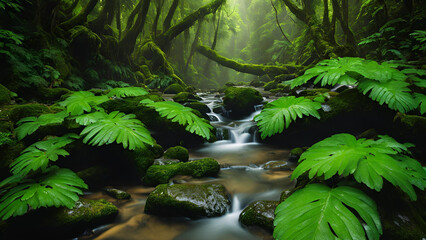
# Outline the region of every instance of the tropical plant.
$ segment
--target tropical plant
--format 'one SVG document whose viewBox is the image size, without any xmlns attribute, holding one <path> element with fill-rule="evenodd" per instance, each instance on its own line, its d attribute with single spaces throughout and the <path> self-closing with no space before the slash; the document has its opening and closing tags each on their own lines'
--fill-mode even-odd
<svg viewBox="0 0 426 240">
<path fill-rule="evenodd" d="M 153 89 L 164 89 L 175 82 L 175 80 L 169 76 L 168 76 L 164 74 L 160 74 L 158 75 L 154 75 L 152 80 L 147 86 L 148 88 Z"/>
<path fill-rule="evenodd" d="M 416 51 L 417 50 L 423 52 L 425 52 L 426 50 L 426 31 L 424 30 L 415 30 L 414 32 L 409 35 L 417 42 L 412 48 L 412 50 Z"/>
<path fill-rule="evenodd" d="M 17 122 L 17 125 L 19 125 L 15 130 L 18 140 L 20 140 L 33 133 L 39 128 L 43 126 L 54 124 L 59 124 L 63 122 L 64 120 L 68 115 L 68 113 L 64 111 L 62 111 L 57 113 L 51 114 L 45 114 L 41 115 L 38 117 L 27 117 L 22 119 Z"/>
<path fill-rule="evenodd" d="M 414 185 L 423 190 L 426 183 L 426 172 L 417 161 L 405 155 L 409 153 L 407 147 L 403 144 L 399 143 L 389 136 L 379 136 L 378 140 L 365 139 L 363 138 L 357 140 L 353 135 L 343 133 L 334 135 L 315 144 L 302 154 L 299 161 L 300 163 L 293 172 L 292 179 L 299 177 L 305 172 L 309 172 L 309 179 L 318 176 L 324 176 L 324 179 L 328 179 L 337 174 L 344 176 L 354 175 L 356 181 L 366 184 L 370 188 L 380 192 L 383 185 L 383 177 L 396 186 L 400 187 L 412 200 L 418 199 L 412 185 Z M 418 177 L 413 179 L 413 175 Z"/>
<path fill-rule="evenodd" d="M 10 145 L 14 143 L 15 142 L 11 139 L 12 135 L 11 133 L 7 132 L 0 132 L 0 147 L 1 147 L 5 145 Z"/>
<path fill-rule="evenodd" d="M 365 234 L 370 239 L 378 239 L 382 233 L 382 229 L 379 215 L 374 201 L 364 193 L 358 189 L 346 186 L 337 187 L 332 189 L 322 184 L 311 184 L 294 193 L 278 206 L 275 212 L 276 216 L 274 222 L 275 227 L 273 235 L 275 239 L 284 239 L 288 240 L 303 239 L 366 239 Z"/>
<path fill-rule="evenodd" d="M 52 138 L 44 141 L 40 141 L 35 143 L 31 145 L 21 152 L 21 154 L 11 165 L 11 173 L 15 175 L 25 176 L 31 171 L 35 171 L 40 169 L 44 171 L 48 168 L 50 160 L 54 162 L 58 160 L 60 155 L 64 157 L 70 155 L 67 151 L 62 148 L 75 140 L 79 138 L 79 136 L 75 134 L 68 134 L 64 136 Z"/>
<path fill-rule="evenodd" d="M 59 207 L 64 206 L 68 208 L 74 207 L 75 203 L 78 199 L 78 194 L 82 194 L 81 189 L 87 189 L 87 186 L 75 173 L 68 169 L 59 168 L 55 165 L 44 170 L 42 175 L 34 179 L 27 179 L 22 176 L 15 175 L 2 181 L 0 185 L 1 190 L 0 195 L 3 195 L 0 199 L 0 218 L 6 221 L 9 217 L 22 215 L 29 211 L 29 209 L 37 209 L 41 207 Z"/>
<path fill-rule="evenodd" d="M 21 45 L 24 38 L 23 36 L 15 33 L 11 31 L 3 29 L 0 29 L 0 38 L 1 42 L 0 43 L 0 47 L 4 47 L 4 43 L 7 42 L 12 43 L 16 45 Z M 0 6 L 1 9 L 1 5 Z M 1 4 L 1 1 L 0 3 Z"/>
<path fill-rule="evenodd" d="M 108 97 L 112 97 L 113 96 L 121 98 L 126 97 L 137 96 L 141 96 L 149 94 L 150 93 L 146 90 L 142 88 L 138 87 L 125 87 L 123 88 L 115 88 L 111 90 L 110 91 L 107 95 Z"/>
<path fill-rule="evenodd" d="M 321 86 L 341 84 L 342 85 L 354 85 L 358 84 L 358 90 L 365 94 L 370 92 L 369 97 L 380 104 L 386 103 L 389 108 L 405 113 L 417 108 L 419 104 L 411 93 L 408 87 L 410 84 L 404 81 L 409 77 L 403 72 L 396 69 L 399 65 L 385 62 L 380 64 L 375 61 L 358 58 L 351 58 L 347 57 L 338 59 L 323 60 L 314 67 L 307 70 L 305 74 L 293 80 L 290 87 L 294 88 L 303 84 L 315 77 L 314 84 L 321 83 Z M 422 73 L 420 71 L 404 69 L 406 73 Z M 424 84 L 424 80 L 413 76 L 409 76 L 422 84 Z"/>
<path fill-rule="evenodd" d="M 193 113 L 193 109 L 184 106 L 178 103 L 169 101 L 159 102 L 154 102 L 148 99 L 140 101 L 147 106 L 154 108 L 160 115 L 161 117 L 165 117 L 173 122 L 178 122 L 181 126 L 186 126 L 186 130 L 192 133 L 194 133 L 208 140 L 211 138 L 211 130 L 214 128 L 208 122 L 208 121 L 203 119 L 199 117 Z"/>
<path fill-rule="evenodd" d="M 10 9 L 16 12 L 20 12 L 24 9 L 23 8 L 20 4 L 21 1 L 19 0 L 0 0 L 0 9 L 4 10 L 8 10 Z"/>
<path fill-rule="evenodd" d="M 287 97 L 282 97 L 276 100 L 265 105 L 264 108 L 259 115 L 255 116 L 254 119 L 259 127 L 259 131 L 261 132 L 261 137 L 264 138 L 269 137 L 275 134 L 283 132 L 283 130 L 289 127 L 290 123 L 298 118 L 302 118 L 304 116 L 313 116 L 319 119 L 320 116 L 317 110 L 321 108 L 321 104 L 318 102 L 314 102 L 309 99 L 302 97 L 297 98 L 293 96 Z"/>
<path fill-rule="evenodd" d="M 84 112 L 88 112 L 92 111 L 92 107 L 102 103 L 108 100 L 108 97 L 104 95 L 100 96 L 95 96 L 92 92 L 84 91 L 74 92 L 70 97 L 59 103 L 62 106 L 66 107 L 66 112 L 69 113 L 74 116 L 83 114 Z"/>
<path fill-rule="evenodd" d="M 114 143 L 122 144 L 125 149 L 128 148 L 131 150 L 138 148 L 144 148 L 144 144 L 153 145 L 156 141 L 151 137 L 150 133 L 139 120 L 135 119 L 135 114 L 130 114 L 128 115 L 115 111 L 108 114 L 99 112 L 99 118 L 84 128 L 80 135 L 84 136 L 83 142 L 91 145 L 98 146 Z"/>
</svg>

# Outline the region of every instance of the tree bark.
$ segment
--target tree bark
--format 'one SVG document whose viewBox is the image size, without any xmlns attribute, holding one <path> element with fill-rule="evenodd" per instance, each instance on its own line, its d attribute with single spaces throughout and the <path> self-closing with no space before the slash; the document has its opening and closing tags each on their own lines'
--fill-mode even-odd
<svg viewBox="0 0 426 240">
<path fill-rule="evenodd" d="M 216 12 L 219 7 L 227 1 L 225 0 L 215 0 L 210 3 L 200 8 L 196 11 L 188 16 L 180 22 L 166 31 L 156 37 L 154 41 L 162 50 L 167 49 L 170 43 L 174 38 L 187 29 L 194 25 L 197 20 L 209 14 Z"/>
<path fill-rule="evenodd" d="M 111 25 L 116 14 L 116 10 L 117 0 L 106 0 L 104 6 L 99 14 L 97 18 L 90 22 L 89 25 L 93 32 L 100 34 L 104 34 L 105 30 L 105 25 Z"/>
<path fill-rule="evenodd" d="M 348 18 L 348 1 L 346 0 L 342 0 L 342 5 L 340 6 L 339 2 L 336 0 L 332 0 L 333 10 L 334 13 L 337 19 L 340 23 L 345 37 L 345 41 L 348 46 L 355 49 L 356 47 L 356 43 L 355 38 L 353 33 L 349 27 Z"/>
<path fill-rule="evenodd" d="M 195 52 L 199 41 L 199 37 L 201 34 L 203 19 L 199 19 L 198 21 L 198 25 L 196 33 L 194 37 L 193 43 L 192 43 L 189 56 L 188 57 L 185 67 L 185 71 L 184 69 L 185 75 L 187 71 L 190 63 L 192 62 L 192 58 Z"/>
<path fill-rule="evenodd" d="M 164 0 L 158 0 L 157 3 L 156 10 L 156 14 L 152 27 L 152 35 L 154 38 L 157 34 L 157 31 L 158 23 L 161 13 L 164 4 Z"/>
<path fill-rule="evenodd" d="M 87 21 L 87 17 L 97 4 L 98 2 L 98 0 L 89 0 L 89 1 L 85 7 L 84 7 L 80 13 L 68 20 L 60 24 L 59 27 L 66 31 L 77 25 L 80 25 L 86 22 Z"/>
<path fill-rule="evenodd" d="M 266 74 L 270 76 L 276 76 L 284 74 L 291 74 L 295 73 L 304 67 L 293 65 L 272 65 L 250 64 L 245 64 L 239 63 L 231 59 L 229 59 L 220 55 L 215 51 L 206 46 L 198 45 L 196 49 L 199 53 L 225 67 L 231 68 L 239 72 L 253 74 L 253 75 L 262 76 Z"/>
<path fill-rule="evenodd" d="M 150 6 L 151 0 L 141 0 L 141 12 L 139 13 L 137 18 L 135 22 L 125 34 L 121 40 L 118 45 L 120 57 L 121 59 L 125 59 L 129 57 L 133 51 L 135 46 L 138 35 L 142 32 L 144 25 L 146 21 L 147 14 Z"/>
<path fill-rule="evenodd" d="M 165 19 L 163 23 L 163 30 L 161 31 L 165 32 L 170 29 L 171 25 L 171 22 L 178 6 L 179 2 L 179 0 L 174 0 Z"/>
</svg>

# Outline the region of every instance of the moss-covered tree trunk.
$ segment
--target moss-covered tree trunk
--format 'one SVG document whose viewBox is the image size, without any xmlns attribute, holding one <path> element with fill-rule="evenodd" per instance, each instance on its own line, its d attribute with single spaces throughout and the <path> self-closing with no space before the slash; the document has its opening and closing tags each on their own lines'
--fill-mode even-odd
<svg viewBox="0 0 426 240">
<path fill-rule="evenodd" d="M 272 77 L 284 74 L 292 74 L 297 72 L 302 69 L 302 67 L 288 64 L 289 65 L 271 65 L 249 64 L 245 64 L 239 63 L 231 59 L 226 58 L 220 55 L 215 51 L 206 46 L 198 45 L 196 50 L 201 54 L 214 61 L 225 67 L 233 69 L 239 72 L 253 74 L 253 75 L 262 76 L 266 74 Z"/>
<path fill-rule="evenodd" d="M 180 22 L 166 31 L 156 37 L 154 41 L 162 50 L 166 49 L 170 46 L 170 42 L 177 36 L 184 31 L 194 25 L 197 20 L 200 19 L 209 14 L 216 12 L 219 7 L 227 1 L 225 0 L 215 0 L 210 3 L 200 8 L 196 11 L 188 16 Z"/>
<path fill-rule="evenodd" d="M 172 20 L 177 8 L 179 4 L 179 0 L 174 0 L 171 6 L 165 19 L 163 23 L 163 32 L 165 32 L 170 29 L 171 23 Z M 183 11 L 183 9 L 180 10 Z M 183 1 L 182 2 L 183 4 Z"/>
<path fill-rule="evenodd" d="M 213 22 L 213 26 L 215 30 L 215 32 L 211 48 L 212 50 L 216 50 L 215 49 L 217 45 L 218 34 L 220 26 L 221 18 L 221 12 L 219 9 L 218 17 L 216 25 L 214 21 Z M 207 77 L 211 76 L 210 75 L 210 65 L 211 61 L 208 59 L 206 59 L 206 62 L 204 68 L 204 75 Z"/>
<path fill-rule="evenodd" d="M 158 23 L 162 10 L 164 4 L 164 0 L 158 0 L 154 3 L 156 3 L 156 16 L 155 16 L 151 31 L 152 31 L 152 35 L 154 38 L 157 34 Z"/>
<path fill-rule="evenodd" d="M 98 2 L 98 0 L 89 0 L 89 1 L 86 5 L 81 11 L 80 13 L 68 20 L 60 24 L 59 27 L 63 29 L 64 30 L 68 30 L 77 25 L 80 25 L 86 22 L 87 22 L 87 17 L 93 9 L 94 9 Z"/>
<path fill-rule="evenodd" d="M 105 34 L 106 29 L 105 26 L 107 25 L 111 25 L 115 16 L 116 16 L 116 10 L 118 10 L 117 5 L 117 1 L 119 0 L 105 0 L 105 4 L 97 18 L 90 22 L 89 24 L 92 31 L 98 34 Z"/>
<path fill-rule="evenodd" d="M 190 64 L 191 64 L 193 57 L 194 53 L 195 54 L 198 43 L 200 40 L 201 30 L 202 32 L 203 19 L 199 19 L 198 21 L 198 25 L 196 33 L 194 37 L 193 43 L 192 43 L 190 51 L 185 67 L 184 71 L 186 75 L 189 65 Z"/>
<path fill-rule="evenodd" d="M 137 18 L 132 26 L 130 27 L 121 40 L 118 45 L 120 59 L 124 60 L 126 59 L 130 56 L 134 49 L 138 35 L 142 32 L 143 29 L 145 24 L 148 11 L 150 6 L 151 0 L 141 0 L 138 6 L 140 3 L 140 7 L 136 6 L 138 7 L 135 8 L 141 11 L 137 14 Z"/>
</svg>

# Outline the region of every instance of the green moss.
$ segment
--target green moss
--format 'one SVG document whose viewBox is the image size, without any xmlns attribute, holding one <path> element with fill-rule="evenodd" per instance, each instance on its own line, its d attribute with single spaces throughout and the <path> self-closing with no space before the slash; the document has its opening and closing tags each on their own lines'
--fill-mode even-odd
<svg viewBox="0 0 426 240">
<path fill-rule="evenodd" d="M 14 144 L 9 144 L 0 146 L 0 179 L 4 179 L 10 175 L 9 169 L 9 165 L 16 159 L 25 148 L 25 145 L 21 142 L 14 142 Z"/>
<path fill-rule="evenodd" d="M 11 100 L 10 93 L 10 91 L 4 86 L 0 84 L 0 105 L 7 104 L 9 104 Z"/>
<path fill-rule="evenodd" d="M 160 145 L 156 144 L 152 146 L 148 146 L 147 148 L 139 149 L 132 151 L 128 151 L 126 152 L 131 162 L 134 166 L 138 175 L 138 177 L 142 179 L 145 175 L 148 168 L 154 163 L 154 159 L 161 157 L 163 154 L 163 149 Z"/>
<path fill-rule="evenodd" d="M 176 84 L 172 84 L 165 89 L 164 92 L 166 94 L 176 94 L 182 92 L 186 91 L 185 90 L 180 84 L 174 83 Z"/>
<path fill-rule="evenodd" d="M 304 90 L 298 94 L 300 95 L 298 96 L 314 96 L 323 94 L 329 92 L 330 90 L 326 88 L 318 88 L 316 89 L 308 89 Z"/>
<path fill-rule="evenodd" d="M 109 222 L 105 219 L 114 219 L 118 212 L 118 209 L 111 203 L 103 199 L 99 200 L 80 199 L 72 210 L 64 209 L 57 214 L 56 219 L 57 224 L 79 224 L 99 222 Z"/>
<path fill-rule="evenodd" d="M 226 213 L 230 203 L 228 199 L 226 190 L 223 185 L 213 184 L 176 184 L 172 185 L 162 184 L 157 186 L 155 190 L 149 194 L 145 207 L 145 212 L 148 213 L 170 217 L 171 216 L 184 216 L 192 218 L 209 217 L 213 217 L 222 215 Z"/>
<path fill-rule="evenodd" d="M 188 175 L 197 178 L 205 177 L 216 176 L 220 170 L 220 166 L 216 160 L 209 158 L 204 159 L 183 163 L 179 163 L 167 165 L 152 165 L 147 171 L 143 181 L 144 184 L 150 186 L 155 186 L 159 184 L 166 183 L 173 177 L 177 175 Z"/>
<path fill-rule="evenodd" d="M 187 162 L 189 158 L 189 154 L 187 149 L 183 147 L 179 146 L 175 146 L 168 149 L 164 152 L 164 158 L 169 159 L 177 159 L 183 162 Z"/>
<path fill-rule="evenodd" d="M 232 111 L 231 113 L 231 117 L 240 117 L 249 114 L 254 111 L 254 106 L 262 103 L 263 99 L 261 95 L 257 90 L 250 88 L 242 88 L 230 87 L 225 90 L 224 105 L 227 109 Z"/>
<path fill-rule="evenodd" d="M 46 113 L 51 113 L 52 111 L 47 106 L 40 104 L 26 104 L 22 105 L 10 106 L 10 108 L 7 115 L 11 121 L 15 123 L 21 119 L 26 117 L 33 116 L 39 116 Z"/>
<path fill-rule="evenodd" d="M 269 82 L 264 85 L 264 89 L 265 91 L 269 91 L 273 89 L 276 89 L 278 85 L 278 83 L 274 81 L 271 81 Z"/>
<path fill-rule="evenodd" d="M 118 189 L 110 188 L 107 188 L 103 189 L 104 192 L 114 198 L 120 200 L 127 200 L 131 198 L 131 195 L 128 193 L 124 191 Z"/>
<path fill-rule="evenodd" d="M 192 93 L 186 92 L 181 92 L 177 94 L 173 97 L 174 102 L 183 103 L 192 101 L 196 101 L 201 100 L 201 98 Z"/>
<path fill-rule="evenodd" d="M 293 162 L 298 162 L 298 161 L 300 157 L 303 153 L 303 152 L 307 150 L 307 147 L 302 147 L 304 148 L 298 147 L 296 148 L 294 148 L 290 151 L 288 161 Z"/>
<path fill-rule="evenodd" d="M 273 228 L 274 214 L 275 210 L 279 203 L 278 201 L 257 201 L 252 203 L 244 209 L 241 213 L 239 217 L 239 221 L 243 224 L 249 226 L 258 226 L 266 229 L 267 230 L 272 232 Z"/>
<path fill-rule="evenodd" d="M 38 99 L 44 102 L 51 102 L 60 100 L 63 95 L 68 94 L 71 92 L 71 91 L 65 88 L 38 88 L 36 94 Z"/>
<path fill-rule="evenodd" d="M 210 112 L 210 108 L 205 104 L 201 102 L 190 102 L 184 105 L 187 107 L 189 107 L 198 111 L 203 114 L 211 113 Z"/>
</svg>

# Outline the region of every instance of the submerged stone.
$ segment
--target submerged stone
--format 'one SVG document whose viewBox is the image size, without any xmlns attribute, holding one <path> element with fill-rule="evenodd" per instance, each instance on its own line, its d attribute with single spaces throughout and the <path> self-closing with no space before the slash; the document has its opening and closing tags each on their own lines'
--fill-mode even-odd
<svg viewBox="0 0 426 240">
<path fill-rule="evenodd" d="M 220 166 L 218 162 L 211 158 L 204 158 L 204 159 L 192 161 L 184 163 L 183 162 L 174 164 L 164 165 L 153 165 L 149 167 L 143 180 L 143 183 L 148 186 L 155 186 L 159 184 L 168 183 L 171 178 L 178 175 L 186 175 L 191 176 L 196 178 L 209 177 L 213 177 L 217 175 L 220 170 Z"/>
<path fill-rule="evenodd" d="M 243 224 L 247 226 L 258 226 L 272 232 L 273 230 L 273 224 L 275 215 L 274 214 L 275 210 L 279 203 L 278 201 L 256 201 L 247 206 L 241 213 L 239 217 L 239 221 Z"/>
<path fill-rule="evenodd" d="M 220 216 L 225 214 L 230 205 L 227 192 L 223 185 L 215 184 L 204 184 L 200 185 L 184 184 L 177 184 L 173 185 L 161 184 L 154 191 L 150 193 L 145 206 L 145 212 L 151 214 L 166 216 L 183 216 L 192 218 L 211 217 Z"/>
<path fill-rule="evenodd" d="M 112 188 L 104 188 L 103 191 L 110 196 L 116 199 L 121 200 L 127 200 L 131 198 L 131 195 L 128 193 L 124 191 L 118 189 Z"/>
</svg>

